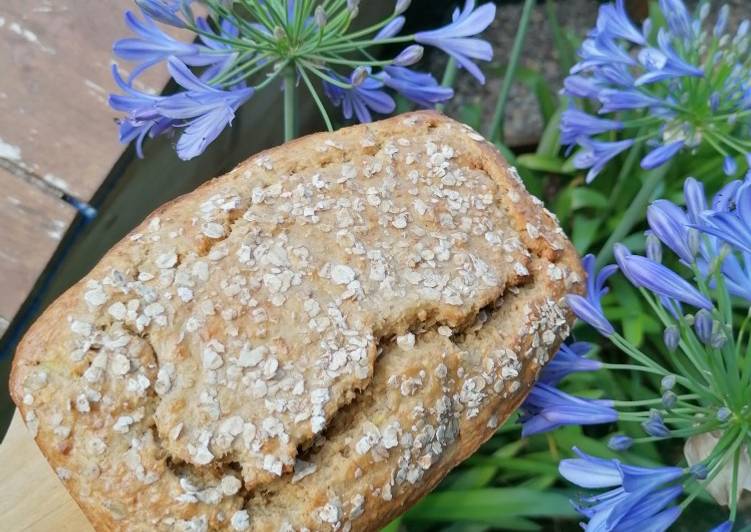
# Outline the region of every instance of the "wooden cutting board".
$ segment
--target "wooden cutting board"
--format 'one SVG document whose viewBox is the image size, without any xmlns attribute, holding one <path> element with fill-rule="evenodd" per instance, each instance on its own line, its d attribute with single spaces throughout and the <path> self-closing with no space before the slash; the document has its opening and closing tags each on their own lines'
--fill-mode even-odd
<svg viewBox="0 0 751 532">
<path fill-rule="evenodd" d="M 0 446 L 0 530 L 7 532 L 31 531 L 36 532 L 93 532 L 93 529 L 55 474 L 39 450 L 16 410 L 9 430 Z"/>
</svg>

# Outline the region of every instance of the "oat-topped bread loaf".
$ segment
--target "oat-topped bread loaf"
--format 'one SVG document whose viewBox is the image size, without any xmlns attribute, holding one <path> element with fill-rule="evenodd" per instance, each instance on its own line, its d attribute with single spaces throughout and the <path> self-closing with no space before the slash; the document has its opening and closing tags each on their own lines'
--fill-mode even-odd
<svg viewBox="0 0 751 532">
<path fill-rule="evenodd" d="M 98 530 L 375 530 L 406 509 L 484 442 L 523 400 L 538 371 L 569 332 L 563 294 L 580 290 L 583 275 L 575 253 L 551 215 L 528 193 L 494 148 L 468 127 L 429 111 L 300 139 L 251 158 L 227 174 L 157 210 L 106 255 L 91 273 L 52 304 L 27 334 L 17 351 L 11 381 L 12 394 L 37 442 L 64 484 Z"/>
</svg>

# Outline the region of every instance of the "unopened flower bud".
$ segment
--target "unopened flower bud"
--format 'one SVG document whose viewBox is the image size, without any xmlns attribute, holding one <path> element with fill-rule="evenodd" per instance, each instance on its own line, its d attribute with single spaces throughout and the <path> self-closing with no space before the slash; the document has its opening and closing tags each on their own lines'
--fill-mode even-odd
<svg viewBox="0 0 751 532">
<path fill-rule="evenodd" d="M 709 472 L 706 465 L 702 463 L 696 463 L 689 468 L 689 472 L 694 479 L 703 480 L 707 478 Z"/>
<path fill-rule="evenodd" d="M 726 334 L 723 330 L 719 329 L 713 333 L 710 339 L 709 345 L 715 349 L 721 349 L 724 345 L 727 340 Z"/>
<path fill-rule="evenodd" d="M 360 0 L 347 0 L 347 9 L 350 13 L 350 18 L 354 18 L 358 15 L 359 11 L 359 8 Z"/>
<path fill-rule="evenodd" d="M 396 5 L 395 3 L 394 13 L 395 15 L 399 15 L 401 14 L 408 9 L 411 3 L 411 0 L 397 0 Z"/>
<path fill-rule="evenodd" d="M 362 84 L 367 78 L 369 74 L 369 72 L 367 68 L 363 66 L 358 66 L 354 71 L 351 78 L 351 82 L 353 86 L 358 86 Z"/>
<path fill-rule="evenodd" d="M 316 24 L 319 28 L 323 28 L 327 22 L 327 17 L 325 9 L 322 5 L 318 5 L 314 12 L 314 20 Z"/>
<path fill-rule="evenodd" d="M 720 103 L 720 97 L 719 93 L 715 91 L 711 94 L 710 99 L 710 107 L 713 113 L 717 113 L 719 109 Z"/>
<path fill-rule="evenodd" d="M 731 417 L 732 413 L 727 407 L 722 407 L 717 411 L 716 416 L 717 420 L 721 422 L 725 422 L 726 421 Z"/>
<path fill-rule="evenodd" d="M 714 321 L 710 312 L 705 309 L 700 309 L 695 316 L 694 327 L 697 337 L 705 344 L 709 344 L 712 336 Z"/>
<path fill-rule="evenodd" d="M 699 13 L 699 19 L 703 21 L 704 20 L 708 17 L 710 10 L 710 4 L 708 3 L 704 3 L 701 7 Z"/>
<path fill-rule="evenodd" d="M 278 41 L 282 41 L 286 38 L 286 34 L 285 30 L 281 27 L 276 27 L 274 28 L 273 33 L 274 38 Z"/>
<path fill-rule="evenodd" d="M 664 376 L 661 380 L 661 390 L 664 391 L 672 390 L 676 383 L 676 376 L 671 374 Z"/>
<path fill-rule="evenodd" d="M 666 409 L 670 409 L 674 408 L 677 402 L 677 396 L 673 391 L 668 390 L 663 393 L 662 398 L 662 404 Z"/>
<path fill-rule="evenodd" d="M 628 450 L 633 444 L 633 440 L 631 437 L 624 435 L 615 435 L 610 438 L 608 442 L 608 446 L 610 449 L 618 452 Z"/>
<path fill-rule="evenodd" d="M 418 45 L 411 45 L 406 48 L 395 58 L 393 63 L 398 66 L 409 66 L 414 64 L 418 62 L 422 58 L 424 50 L 422 46 Z"/>
<path fill-rule="evenodd" d="M 653 437 L 664 438 L 670 435 L 670 431 L 666 426 L 659 412 L 652 411 L 648 420 L 643 422 L 642 426 L 646 433 Z"/>
<path fill-rule="evenodd" d="M 723 36 L 726 37 L 730 37 L 723 34 L 726 28 L 729 14 L 729 6 L 725 3 L 720 9 L 716 22 L 714 29 L 714 36 L 717 37 Z"/>
<path fill-rule="evenodd" d="M 672 352 L 676 350 L 680 342 L 680 334 L 677 327 L 672 325 L 665 328 L 663 338 L 665 345 L 670 352 Z"/>
<path fill-rule="evenodd" d="M 662 245 L 658 237 L 651 231 L 646 231 L 646 254 L 649 259 L 660 264 L 662 260 Z"/>
<path fill-rule="evenodd" d="M 723 172 L 728 176 L 732 176 L 736 174 L 737 170 L 737 164 L 734 157 L 728 155 L 724 157 L 723 164 Z"/>
</svg>

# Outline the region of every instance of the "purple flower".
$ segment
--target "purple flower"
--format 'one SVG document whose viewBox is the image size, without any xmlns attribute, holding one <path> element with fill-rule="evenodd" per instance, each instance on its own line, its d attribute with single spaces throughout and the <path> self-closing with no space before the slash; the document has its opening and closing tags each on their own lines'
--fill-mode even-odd
<svg viewBox="0 0 751 532">
<path fill-rule="evenodd" d="M 736 174 L 737 170 L 737 164 L 735 158 L 729 155 L 726 155 L 723 160 L 723 170 L 726 176 L 732 176 Z"/>
<path fill-rule="evenodd" d="M 582 137 L 576 140 L 584 149 L 574 156 L 574 166 L 579 169 L 590 169 L 586 177 L 586 182 L 589 183 L 595 178 L 610 160 L 633 145 L 634 141 L 631 139 L 613 142 L 599 141 L 586 137 Z"/>
<path fill-rule="evenodd" d="M 370 75 L 370 67 L 367 70 L 368 76 L 359 84 L 355 84 L 357 69 L 352 72 L 349 80 L 332 72 L 328 74 L 341 82 L 350 84 L 351 88 L 344 88 L 324 81 L 324 89 L 327 96 L 336 107 L 341 106 L 345 119 L 351 119 L 353 115 L 357 117 L 358 121 L 364 123 L 372 121 L 371 110 L 383 114 L 391 113 L 396 107 L 394 100 L 383 90 L 384 82 Z"/>
<path fill-rule="evenodd" d="M 735 248 L 746 253 L 751 253 L 751 186 L 743 186 L 737 188 L 735 209 L 729 212 L 717 211 L 711 211 L 704 214 L 703 221 L 697 228 L 702 232 L 713 235 L 729 244 Z"/>
<path fill-rule="evenodd" d="M 598 82 L 593 77 L 586 77 L 579 75 L 572 75 L 565 78 L 564 83 L 564 90 L 565 94 L 576 97 L 594 99 L 598 96 L 602 88 Z"/>
<path fill-rule="evenodd" d="M 611 89 L 604 89 L 599 94 L 598 98 L 602 106 L 599 111 L 600 114 L 615 112 L 623 110 L 639 109 L 647 107 L 657 107 L 665 105 L 665 102 L 655 97 L 646 94 L 637 89 L 627 89 L 623 90 Z"/>
<path fill-rule="evenodd" d="M 709 532 L 731 532 L 733 527 L 733 522 L 728 520 L 712 528 Z"/>
<path fill-rule="evenodd" d="M 400 16 L 393 19 L 380 30 L 372 39 L 376 41 L 384 39 L 390 38 L 398 34 L 402 29 L 405 23 L 405 17 Z"/>
<path fill-rule="evenodd" d="M 707 208 L 706 195 L 705 195 L 703 183 L 689 176 L 684 183 L 684 196 L 690 221 L 695 224 L 700 221 L 700 216 Z"/>
<path fill-rule="evenodd" d="M 607 460 L 588 455 L 575 448 L 578 458 L 562 460 L 559 466 L 559 471 L 564 478 L 581 487 L 593 489 L 612 488 L 600 494 L 582 498 L 576 506 L 577 510 L 589 519 L 585 529 L 606 531 L 629 530 L 660 531 L 665 530 L 675 521 L 680 513 L 680 507 L 676 506 L 665 508 L 682 493 L 682 486 L 671 484 L 685 474 L 682 469 L 673 467 L 645 468 L 625 465 L 617 460 Z"/>
<path fill-rule="evenodd" d="M 571 108 L 563 112 L 561 119 L 561 143 L 567 145 L 575 143 L 577 139 L 582 136 L 587 137 L 608 131 L 619 130 L 623 128 L 623 123 L 619 121 L 603 119 L 592 116 L 583 111 Z"/>
<path fill-rule="evenodd" d="M 608 447 L 612 450 L 619 452 L 627 450 L 633 445 L 633 438 L 625 435 L 614 435 L 609 439 L 608 443 Z"/>
<path fill-rule="evenodd" d="M 641 161 L 641 167 L 648 170 L 658 167 L 664 164 L 679 152 L 685 144 L 684 140 L 679 140 L 670 143 L 662 145 L 648 153 Z"/>
<path fill-rule="evenodd" d="M 145 69 L 164 60 L 170 56 L 177 56 L 185 63 L 192 66 L 203 66 L 222 60 L 220 56 L 201 54 L 206 48 L 193 44 L 184 43 L 173 38 L 164 32 L 146 15 L 142 22 L 130 11 L 126 11 L 125 16 L 126 25 L 139 37 L 124 38 L 115 42 L 113 46 L 113 53 L 123 59 L 140 63 L 129 76 L 129 81 L 134 79 Z"/>
<path fill-rule="evenodd" d="M 420 43 L 437 47 L 452 57 L 474 77 L 481 83 L 485 83 L 485 77 L 477 66 L 472 60 L 491 61 L 493 53 L 492 47 L 488 42 L 473 37 L 486 29 L 495 18 L 496 8 L 493 3 L 486 3 L 475 10 L 475 0 L 466 0 L 463 10 L 456 9 L 453 14 L 451 23 L 444 27 L 436 30 L 415 33 L 415 41 Z"/>
<path fill-rule="evenodd" d="M 711 313 L 704 309 L 700 309 L 695 315 L 694 328 L 697 336 L 699 340 L 708 345 L 711 341 L 714 323 Z"/>
<path fill-rule="evenodd" d="M 393 64 L 397 66 L 403 66 L 403 67 L 412 65 L 418 62 L 422 58 L 424 50 L 422 46 L 416 45 L 411 45 L 406 48 L 394 59 Z"/>
<path fill-rule="evenodd" d="M 170 127 L 183 129 L 177 144 L 178 156 L 186 161 L 202 153 L 205 149 L 233 119 L 235 110 L 253 95 L 253 89 L 244 87 L 231 90 L 221 90 L 209 85 L 195 76 L 184 63 L 174 57 L 170 57 L 167 62 L 168 70 L 174 79 L 185 91 L 169 96 L 153 96 L 137 91 L 123 82 L 116 69 L 112 69 L 115 80 L 126 95 L 110 95 L 110 104 L 113 108 L 127 113 L 126 119 L 121 122 L 121 141 L 126 142 L 137 138 L 137 152 L 142 156 L 141 143 L 146 135 L 155 136 Z"/>
<path fill-rule="evenodd" d="M 645 45 L 644 36 L 638 31 L 630 20 L 624 6 L 624 0 L 616 0 L 616 5 L 608 4 L 602 6 L 599 11 L 596 26 L 598 32 L 605 33 L 626 39 L 636 44 Z"/>
<path fill-rule="evenodd" d="M 595 36 L 585 39 L 580 47 L 579 54 L 582 60 L 571 68 L 571 73 L 575 74 L 604 66 L 613 64 L 634 65 L 636 61 L 618 43 L 611 35 L 604 33 L 600 33 Z"/>
<path fill-rule="evenodd" d="M 584 342 L 578 342 L 570 345 L 563 344 L 553 358 L 541 371 L 539 375 L 539 381 L 550 386 L 555 386 L 564 378 L 568 375 L 575 372 L 596 371 L 601 368 L 602 363 L 596 360 L 592 360 L 585 357 L 586 353 L 592 349 L 592 345 Z"/>
<path fill-rule="evenodd" d="M 606 280 L 618 270 L 617 266 L 613 265 L 605 266 L 599 273 L 595 271 L 595 258 L 591 253 L 583 258 L 582 263 L 587 275 L 587 292 L 585 297 L 575 294 L 566 294 L 566 301 L 576 316 L 596 329 L 604 336 L 609 336 L 614 333 L 614 329 L 605 316 L 601 304 L 601 298 L 609 291 L 604 285 Z"/>
<path fill-rule="evenodd" d="M 183 5 L 186 7 L 191 3 L 191 0 L 134 0 L 144 13 L 153 19 L 168 25 L 180 28 L 184 28 L 185 24 L 183 20 L 178 17 L 177 13 Z"/>
<path fill-rule="evenodd" d="M 430 108 L 453 97 L 453 89 L 439 85 L 437 81 L 431 74 L 413 71 L 407 68 L 394 66 L 387 66 L 376 77 L 382 81 L 384 85 L 394 90 L 406 98 L 414 102 L 421 107 Z"/>
<path fill-rule="evenodd" d="M 660 414 L 656 412 L 652 412 L 648 420 L 643 422 L 642 426 L 648 435 L 659 438 L 665 438 L 670 435 L 670 431 L 665 424 Z M 665 392 L 669 394 L 673 392 Z"/>
<path fill-rule="evenodd" d="M 662 265 L 643 257 L 631 254 L 626 247 L 621 244 L 616 244 L 614 252 L 618 265 L 624 274 L 634 286 L 647 289 L 658 295 L 663 296 L 701 308 L 712 310 L 712 304 L 710 300 L 689 283 L 673 271 Z"/>
<path fill-rule="evenodd" d="M 692 19 L 685 5 L 682 0 L 659 0 L 660 9 L 666 19 L 669 28 L 672 33 L 682 38 L 688 38 L 693 36 Z"/>
<path fill-rule="evenodd" d="M 233 120 L 236 109 L 253 95 L 255 89 L 244 87 L 228 90 L 222 90 L 214 87 L 199 79 L 178 59 L 171 57 L 167 63 L 169 71 L 175 81 L 185 90 L 156 102 L 155 107 L 160 115 L 176 120 L 176 125 L 184 129 L 176 146 L 178 155 L 182 160 L 189 160 L 202 153 L 205 149 Z"/>
<path fill-rule="evenodd" d="M 690 221 L 682 209 L 670 201 L 661 199 L 653 202 L 647 209 L 647 220 L 654 235 L 688 264 L 694 263 L 694 255 L 691 251 L 688 244 L 688 229 Z"/>
<path fill-rule="evenodd" d="M 671 326 L 666 327 L 663 333 L 663 340 L 666 347 L 670 352 L 674 352 L 677 348 L 681 340 L 679 331 L 677 327 L 673 325 L 669 325 Z"/>
<path fill-rule="evenodd" d="M 538 382 L 532 389 L 521 407 L 522 413 L 522 436 L 526 437 L 531 435 L 550 431 L 561 426 L 572 425 L 588 425 L 615 422 L 618 418 L 618 413 L 612 407 L 612 402 L 605 400 L 590 400 L 570 395 L 544 383 Z"/>
<path fill-rule="evenodd" d="M 640 62 L 648 71 L 638 78 L 635 83 L 637 86 L 667 79 L 686 76 L 695 77 L 701 77 L 705 74 L 702 69 L 689 64 L 680 57 L 671 46 L 669 40 L 669 34 L 662 28 L 658 34 L 658 43 L 659 49 L 650 47 L 642 49 L 639 55 Z"/>
<path fill-rule="evenodd" d="M 147 116 L 143 113 L 143 109 L 152 109 L 163 97 L 143 93 L 134 89 L 121 78 L 116 65 L 112 65 L 112 72 L 115 82 L 125 94 L 110 94 L 109 99 L 109 105 L 114 109 L 126 113 L 126 118 L 119 121 L 119 142 L 126 144 L 135 140 L 135 146 L 138 157 L 143 157 L 143 142 L 147 135 L 152 138 L 169 129 L 173 124 L 173 120 L 159 115 L 155 113 L 151 116 Z M 143 117 L 135 118 L 135 113 L 140 113 Z"/>
</svg>

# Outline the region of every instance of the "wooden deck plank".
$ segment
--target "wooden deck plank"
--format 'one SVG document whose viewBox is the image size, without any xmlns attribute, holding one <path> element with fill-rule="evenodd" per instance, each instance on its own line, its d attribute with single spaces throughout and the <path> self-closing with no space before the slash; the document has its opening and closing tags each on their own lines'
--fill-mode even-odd
<svg viewBox="0 0 751 532">
<path fill-rule="evenodd" d="M 114 87 L 110 72 L 112 42 L 115 38 L 128 35 L 122 16 L 125 9 L 136 9 L 132 0 L 3 0 L 0 4 L 0 106 L 0 155 L 80 199 L 87 200 L 99 186 L 122 151 L 113 120 L 117 114 L 107 106 L 106 96 Z M 169 77 L 164 69 L 156 68 L 145 73 L 142 87 L 159 93 Z"/>
<path fill-rule="evenodd" d="M 51 256 L 76 212 L 70 205 L 47 194 L 38 188 L 0 168 L 0 222 L 0 227 L 4 228 L 0 233 L 0 277 L 2 284 L 0 291 L 0 327 L 13 317 Z"/>
<path fill-rule="evenodd" d="M 0 522 L 4 531 L 11 532 L 47 532 L 53 530 L 60 532 L 87 532 L 93 529 L 44 458 L 24 425 L 20 415 L 16 412 L 10 427 L 0 446 L 0 466 L 3 472 L 3 477 L 0 481 Z"/>
</svg>

